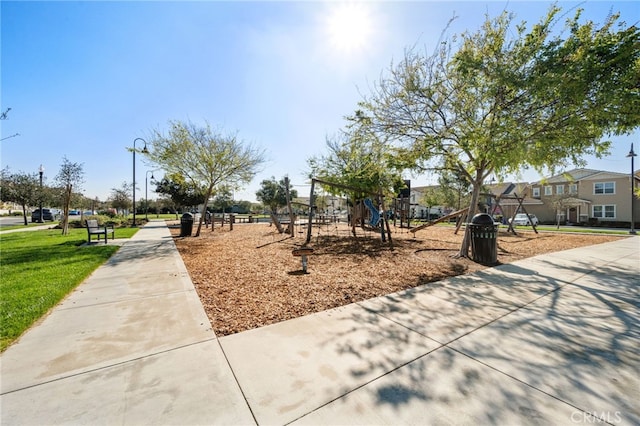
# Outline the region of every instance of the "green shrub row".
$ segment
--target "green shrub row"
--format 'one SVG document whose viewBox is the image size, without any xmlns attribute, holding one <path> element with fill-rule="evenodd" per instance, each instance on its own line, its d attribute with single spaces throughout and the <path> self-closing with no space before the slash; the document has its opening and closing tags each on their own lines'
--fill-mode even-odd
<svg viewBox="0 0 640 426">
<path fill-rule="evenodd" d="M 115 216 L 103 214 L 85 216 L 81 219 L 71 219 L 69 222 L 69 226 L 72 228 L 85 228 L 85 221 L 90 219 L 94 219 L 98 220 L 98 225 L 102 226 L 105 225 L 110 225 L 116 228 L 130 226 L 131 222 L 127 217 L 121 215 Z"/>
</svg>

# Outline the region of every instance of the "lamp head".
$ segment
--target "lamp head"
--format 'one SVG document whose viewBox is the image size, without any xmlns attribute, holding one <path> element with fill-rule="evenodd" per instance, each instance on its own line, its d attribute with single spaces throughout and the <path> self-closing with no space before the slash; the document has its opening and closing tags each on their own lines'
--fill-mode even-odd
<svg viewBox="0 0 640 426">
<path fill-rule="evenodd" d="M 632 142 L 631 147 L 629 152 L 626 156 L 627 158 L 632 157 L 638 156 L 637 155 L 634 151 L 633 147 L 633 143 Z"/>
</svg>

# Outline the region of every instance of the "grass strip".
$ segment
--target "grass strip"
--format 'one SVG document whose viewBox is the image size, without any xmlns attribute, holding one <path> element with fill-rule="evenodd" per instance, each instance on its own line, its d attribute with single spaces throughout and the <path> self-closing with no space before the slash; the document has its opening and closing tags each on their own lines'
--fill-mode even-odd
<svg viewBox="0 0 640 426">
<path fill-rule="evenodd" d="M 119 246 L 99 244 L 88 246 L 80 246 L 87 241 L 86 229 L 71 229 L 68 236 L 61 235 L 61 230 L 57 229 L 0 234 L 0 351 L 3 351 L 28 328 L 57 304 L 71 291 L 118 250 Z M 134 234 L 138 229 L 116 229 L 116 238 L 127 238 Z"/>
</svg>

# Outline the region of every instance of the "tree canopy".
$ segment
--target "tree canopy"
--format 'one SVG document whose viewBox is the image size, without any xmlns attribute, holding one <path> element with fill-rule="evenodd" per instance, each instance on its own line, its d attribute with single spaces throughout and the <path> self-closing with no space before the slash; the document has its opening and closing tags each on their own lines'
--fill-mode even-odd
<svg viewBox="0 0 640 426">
<path fill-rule="evenodd" d="M 165 195 L 169 197 L 176 208 L 189 207 L 197 206 L 205 202 L 205 188 L 201 187 L 203 185 L 197 186 L 192 182 L 187 182 L 185 178 L 179 174 L 175 173 L 166 176 L 156 183 L 156 193 Z"/>
<path fill-rule="evenodd" d="M 154 130 L 150 150 L 146 155 L 152 162 L 161 167 L 170 174 L 177 173 L 198 187 L 204 188 L 205 200 L 201 218 L 195 235 L 199 237 L 208 201 L 217 189 L 222 186 L 237 189 L 251 181 L 264 161 L 264 151 L 239 139 L 236 134 L 224 134 L 220 131 L 212 128 L 208 123 L 203 127 L 198 126 L 190 122 L 170 121 L 170 128 L 166 134 L 159 130 Z"/>
<path fill-rule="evenodd" d="M 334 195 L 341 194 L 347 195 L 354 201 L 361 200 L 375 194 L 380 194 L 388 196 L 395 196 L 405 185 L 402 178 L 401 169 L 397 167 L 393 154 L 388 145 L 378 134 L 369 131 L 368 121 L 350 119 L 349 124 L 337 135 L 332 138 L 327 138 L 326 144 L 328 153 L 324 155 L 310 158 L 308 162 L 311 177 L 352 188 L 354 191 L 347 191 L 337 186 L 322 185 L 326 191 Z"/>
<path fill-rule="evenodd" d="M 42 196 L 42 189 L 39 184 L 39 176 L 35 173 L 29 174 L 22 172 L 11 173 L 8 168 L 0 170 L 0 200 L 4 202 L 12 202 L 18 204 L 22 207 L 25 227 L 27 224 L 27 206 L 36 205 Z"/>
<path fill-rule="evenodd" d="M 276 181 L 275 177 L 271 177 L 271 179 L 266 179 L 261 182 L 260 188 L 256 193 L 256 198 L 259 202 L 263 203 L 265 207 L 268 207 L 273 215 L 277 214 L 278 209 L 287 205 L 286 189 L 286 183 L 284 178 Z M 298 197 L 297 190 L 293 189 L 289 190 L 291 200 Z"/>
<path fill-rule="evenodd" d="M 526 23 L 513 26 L 514 16 L 505 12 L 493 20 L 488 16 L 481 28 L 441 42 L 432 54 L 408 50 L 401 62 L 392 66 L 374 87 L 371 95 L 365 97 L 353 118 L 382 140 L 389 140 L 399 162 L 409 169 L 420 171 L 452 171 L 468 180 L 473 188 L 469 213 L 473 215 L 483 181 L 490 175 L 500 178 L 530 166 L 542 173 L 572 164 L 582 165 L 584 155 L 603 156 L 611 145 L 604 137 L 629 132 L 640 126 L 640 32 L 636 26 L 626 27 L 615 14 L 608 17 L 602 26 L 580 20 L 581 11 L 567 21 L 563 31 L 553 33 L 561 24 L 560 8 L 553 6 L 542 20 L 528 29 Z M 459 255 L 467 256 L 469 238 L 465 238 Z"/>
</svg>

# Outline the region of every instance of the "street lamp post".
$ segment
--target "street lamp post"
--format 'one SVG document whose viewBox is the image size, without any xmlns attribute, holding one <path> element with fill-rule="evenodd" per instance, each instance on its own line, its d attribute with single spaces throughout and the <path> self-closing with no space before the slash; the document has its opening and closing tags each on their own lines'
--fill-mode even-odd
<svg viewBox="0 0 640 426">
<path fill-rule="evenodd" d="M 631 178 L 630 182 L 631 190 L 631 221 L 630 219 L 631 227 L 629 233 L 635 236 L 636 232 L 634 226 L 634 200 L 635 196 L 634 191 L 635 182 L 634 177 L 634 158 L 637 154 L 634 151 L 633 147 L 633 143 L 631 143 L 631 147 L 629 152 L 626 157 L 631 159 L 631 173 L 630 178 Z"/>
<path fill-rule="evenodd" d="M 135 166 L 136 164 L 135 159 L 136 149 L 135 145 L 136 141 L 140 140 L 144 142 L 144 147 L 141 152 L 144 153 L 148 153 L 145 140 L 141 138 L 136 138 L 133 142 L 133 198 L 133 227 L 137 226 L 136 217 L 135 193 L 136 185 L 136 181 Z"/>
<path fill-rule="evenodd" d="M 40 195 L 39 200 L 39 223 L 43 223 L 44 222 L 43 217 L 42 196 L 43 198 L 43 174 L 45 169 L 44 168 L 42 164 L 41 164 L 38 170 L 39 172 Z"/>
<path fill-rule="evenodd" d="M 148 220 L 148 188 L 147 190 L 148 184 L 148 174 L 151 173 L 151 180 L 155 179 L 153 175 L 153 172 L 158 170 L 157 169 L 155 170 L 151 170 L 146 172 L 145 177 L 145 219 Z"/>
</svg>

